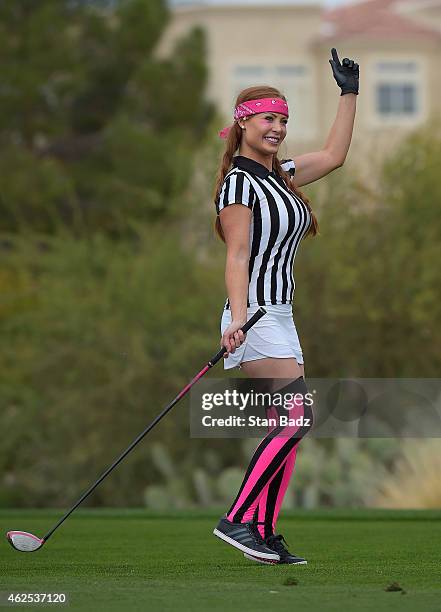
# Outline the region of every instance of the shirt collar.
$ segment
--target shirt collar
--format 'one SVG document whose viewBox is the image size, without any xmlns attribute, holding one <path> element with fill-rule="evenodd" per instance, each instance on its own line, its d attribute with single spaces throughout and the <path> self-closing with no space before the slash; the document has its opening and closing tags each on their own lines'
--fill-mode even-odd
<svg viewBox="0 0 441 612">
<path fill-rule="evenodd" d="M 250 158 L 244 156 L 238 155 L 233 158 L 233 166 L 240 168 L 257 175 L 261 178 L 267 178 L 270 174 L 274 176 L 274 172 L 268 170 L 265 166 Z"/>
</svg>

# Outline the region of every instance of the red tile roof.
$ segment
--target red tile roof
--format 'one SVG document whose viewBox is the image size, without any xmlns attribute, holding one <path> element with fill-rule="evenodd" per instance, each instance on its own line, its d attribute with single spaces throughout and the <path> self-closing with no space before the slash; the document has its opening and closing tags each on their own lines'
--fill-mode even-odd
<svg viewBox="0 0 441 612">
<path fill-rule="evenodd" d="M 351 4 L 327 11 L 323 14 L 322 33 L 313 39 L 315 43 L 322 43 L 332 39 L 364 38 L 369 40 L 388 39 L 435 39 L 441 42 L 441 33 L 438 31 L 418 22 L 410 17 L 401 15 L 393 9 L 399 0 L 365 0 L 360 2 Z"/>
</svg>

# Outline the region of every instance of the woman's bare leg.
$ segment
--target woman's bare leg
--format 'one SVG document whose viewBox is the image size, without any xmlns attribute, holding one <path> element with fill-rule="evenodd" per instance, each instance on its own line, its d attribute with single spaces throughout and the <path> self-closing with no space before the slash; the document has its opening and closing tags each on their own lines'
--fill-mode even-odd
<svg viewBox="0 0 441 612">
<path fill-rule="evenodd" d="M 300 376 L 305 378 L 304 371 L 304 364 L 299 364 L 295 358 L 264 358 L 255 361 L 241 362 L 241 368 L 242 370 L 248 378 L 285 378 L 294 380 Z"/>
</svg>

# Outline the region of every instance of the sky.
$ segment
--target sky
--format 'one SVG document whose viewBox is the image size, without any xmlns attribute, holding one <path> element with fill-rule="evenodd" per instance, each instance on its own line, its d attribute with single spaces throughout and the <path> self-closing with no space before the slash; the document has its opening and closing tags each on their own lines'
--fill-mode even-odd
<svg viewBox="0 0 441 612">
<path fill-rule="evenodd" d="M 256 5 L 261 4 L 270 5 L 279 5 L 284 4 L 288 5 L 303 4 L 322 4 L 324 7 L 329 8 L 340 6 L 350 3 L 350 0 L 168 0 L 169 4 L 172 6 L 188 4 L 206 4 L 239 5 L 237 4 L 246 5 Z"/>
</svg>

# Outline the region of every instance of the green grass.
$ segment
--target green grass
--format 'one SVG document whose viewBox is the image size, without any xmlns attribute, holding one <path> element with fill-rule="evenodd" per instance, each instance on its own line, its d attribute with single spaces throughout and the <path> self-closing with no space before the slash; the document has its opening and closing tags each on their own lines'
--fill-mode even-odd
<svg viewBox="0 0 441 612">
<path fill-rule="evenodd" d="M 66 592 L 69 598 L 69 609 L 101 611 L 143 610 L 174 611 L 262 610 L 301 611 L 366 610 L 441 611 L 440 547 L 441 537 L 441 511 L 327 510 L 284 512 L 278 527 L 289 543 L 292 551 L 307 558 L 309 565 L 296 567 L 257 565 L 243 558 L 242 554 L 211 534 L 221 512 L 204 511 L 159 513 L 146 510 L 81 509 L 75 512 L 54 534 L 42 549 L 34 553 L 18 553 L 10 547 L 4 535 L 7 529 L 29 530 L 42 538 L 64 511 L 28 510 L 0 511 L 0 591 L 43 592 Z M 385 587 L 396 581 L 405 591 L 386 592 Z M 13 606 L 24 610 L 30 607 Z"/>
</svg>

